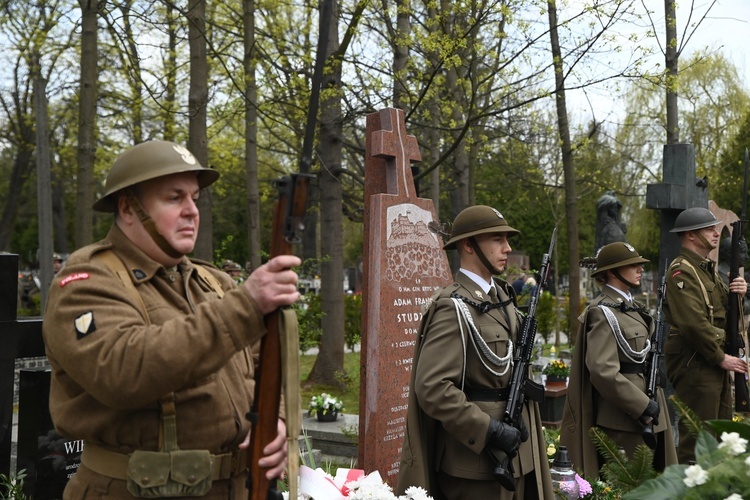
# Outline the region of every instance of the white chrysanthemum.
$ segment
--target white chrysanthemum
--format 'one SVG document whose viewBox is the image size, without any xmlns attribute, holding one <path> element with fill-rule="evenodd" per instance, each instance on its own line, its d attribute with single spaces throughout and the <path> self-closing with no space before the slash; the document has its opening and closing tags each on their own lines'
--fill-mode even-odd
<svg viewBox="0 0 750 500">
<path fill-rule="evenodd" d="M 685 471 L 685 477 L 683 481 L 686 486 L 691 487 L 701 485 L 707 482 L 709 477 L 708 472 L 703 469 L 700 465 L 693 465 L 688 467 Z"/>
<path fill-rule="evenodd" d="M 723 432 L 721 435 L 721 442 L 718 447 L 721 448 L 728 448 L 730 453 L 735 456 L 746 452 L 748 441 L 747 439 L 741 438 L 737 432 Z"/>
<path fill-rule="evenodd" d="M 380 500 L 381 499 L 385 500 L 396 499 L 392 492 L 390 486 L 385 483 L 374 483 L 370 482 L 366 483 L 361 483 L 358 481 L 352 481 L 352 482 L 346 484 L 351 490 L 348 497 L 354 500 L 376 499 Z"/>
<path fill-rule="evenodd" d="M 421 487 L 415 486 L 411 486 L 405 490 L 406 497 L 399 497 L 414 500 L 432 500 L 432 497 L 429 496 L 427 491 Z"/>
<path fill-rule="evenodd" d="M 725 500 L 743 500 L 743 498 L 740 494 L 734 493 L 724 499 Z"/>
</svg>

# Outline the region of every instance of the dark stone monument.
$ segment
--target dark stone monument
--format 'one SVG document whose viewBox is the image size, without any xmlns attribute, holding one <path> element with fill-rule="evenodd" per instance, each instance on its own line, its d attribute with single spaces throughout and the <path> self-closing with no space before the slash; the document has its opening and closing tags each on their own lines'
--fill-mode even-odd
<svg viewBox="0 0 750 500">
<path fill-rule="evenodd" d="M 18 302 L 18 255 L 2 254 L 0 258 L 0 343 L 1 347 L 0 352 L 0 473 L 11 476 L 12 458 L 15 454 L 13 448 L 13 418 L 15 395 L 15 372 L 17 363 L 28 358 L 38 358 L 46 356 L 42 333 L 42 321 L 39 317 L 20 320 L 16 318 Z M 47 380 L 46 396 L 39 394 L 27 396 L 19 396 L 19 437 L 18 450 L 36 448 L 40 445 L 40 440 L 35 435 L 30 441 L 24 440 L 26 426 L 42 416 L 33 417 L 35 409 L 23 406 L 32 398 L 37 397 L 38 415 L 44 414 L 49 422 L 47 402 L 49 392 Z M 19 455 L 18 465 L 12 472 L 25 468 L 28 474 L 25 483 L 27 493 L 37 499 L 62 498 L 62 490 L 54 494 L 50 490 L 36 491 L 37 486 L 47 488 L 46 479 L 38 481 L 28 461 L 21 460 Z M 22 370 L 20 383 L 23 384 L 24 370 Z M 29 394 L 24 388 L 18 391 Z M 48 427 L 53 428 L 48 421 Z"/>
<path fill-rule="evenodd" d="M 607 244 L 620 241 L 627 241 L 625 235 L 626 231 L 626 226 L 621 221 L 621 212 L 622 204 L 616 196 L 614 191 L 608 191 L 597 200 L 596 240 L 595 245 L 596 252 Z"/>
<path fill-rule="evenodd" d="M 368 115 L 366 129 L 366 148 L 362 338 L 358 466 L 368 473 L 377 470 L 391 486 L 395 486 L 398 475 L 400 454 L 405 431 L 409 386 L 416 335 L 422 314 L 422 307 L 435 290 L 452 282 L 452 276 L 441 238 L 428 230 L 428 223 L 437 220 L 432 200 L 417 198 L 410 163 L 421 159 L 416 138 L 406 134 L 403 110 L 390 108 Z"/>
<path fill-rule="evenodd" d="M 696 179 L 695 151 L 691 144 L 673 144 L 664 146 L 662 183 L 647 185 L 646 204 L 647 208 L 659 210 L 660 216 L 660 235 L 659 276 L 663 275 L 665 262 L 670 263 L 679 253 L 680 243 L 675 233 L 670 233 L 676 218 L 682 210 L 694 207 L 708 207 L 707 179 Z"/>
<path fill-rule="evenodd" d="M 49 397 L 51 372 L 49 368 L 21 370 L 19 404 L 18 445 L 18 470 L 26 470 L 27 476 L 24 485 L 25 493 L 39 499 L 60 499 L 68 480 L 76 471 L 80 464 L 80 458 L 83 447 L 83 440 L 69 441 L 55 431 L 49 411 Z"/>
</svg>

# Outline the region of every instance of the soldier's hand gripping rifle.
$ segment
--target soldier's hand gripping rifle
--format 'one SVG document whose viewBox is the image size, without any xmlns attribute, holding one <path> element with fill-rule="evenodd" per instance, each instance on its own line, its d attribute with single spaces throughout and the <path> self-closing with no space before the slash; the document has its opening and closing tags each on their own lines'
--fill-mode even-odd
<svg viewBox="0 0 750 500">
<path fill-rule="evenodd" d="M 665 262 L 664 271 L 657 294 L 657 298 L 658 302 L 656 316 L 656 321 L 648 370 L 648 374 L 646 390 L 646 395 L 653 401 L 658 403 L 657 394 L 661 361 L 663 355 L 665 339 L 663 312 L 663 302 L 665 298 L 666 290 L 666 274 L 667 266 Z M 654 432 L 653 427 L 658 424 L 658 417 L 654 417 L 649 424 L 645 424 L 642 434 L 644 442 L 652 449 L 656 448 L 657 440 Z"/>
<path fill-rule="evenodd" d="M 544 401 L 544 387 L 529 379 L 529 372 L 538 322 L 536 318 L 536 311 L 540 295 L 548 282 L 550 270 L 550 261 L 556 240 L 556 227 L 552 234 L 548 253 L 544 254 L 537 278 L 538 286 L 533 291 L 530 298 L 528 312 L 523 322 L 517 341 L 514 356 L 514 364 L 511 379 L 508 400 L 503 418 L 504 423 L 517 427 L 522 415 L 523 404 L 526 398 L 536 401 Z M 511 457 L 504 454 L 504 458 L 496 461 L 496 465 L 492 473 L 495 478 L 506 490 L 515 491 L 515 484 Z"/>
<path fill-rule="evenodd" d="M 731 223 L 732 229 L 729 278 L 729 283 L 740 275 L 740 269 L 743 265 L 743 259 L 747 247 L 744 236 L 746 220 L 748 185 L 748 151 L 746 147 L 744 158 L 744 186 L 742 200 L 742 208 L 739 220 Z M 742 295 L 730 292 L 727 311 L 725 352 L 729 355 L 745 359 L 745 344 L 740 325 L 744 318 L 743 311 L 743 299 Z M 735 398 L 735 411 L 746 412 L 750 411 L 750 397 L 748 393 L 747 374 L 734 372 Z"/>
<path fill-rule="evenodd" d="M 282 354 L 279 323 L 281 311 L 277 310 L 265 316 L 266 334 L 261 341 L 259 360 L 260 365 L 255 375 L 255 391 L 252 409 L 247 417 L 252 423 L 251 439 L 248 451 L 248 462 L 249 472 L 247 480 L 248 500 L 282 500 L 282 494 L 276 488 L 276 479 L 269 480 L 265 476 L 265 470 L 258 465 L 258 461 L 263 455 L 263 448 L 276 438 L 281 395 L 282 375 Z M 292 243 L 298 240 L 298 233 L 303 227 L 303 220 L 306 208 L 309 181 L 315 176 L 308 174 L 293 174 L 276 181 L 275 185 L 279 192 L 274 207 L 270 257 L 292 254 Z M 287 413 L 297 412 L 298 401 L 286 400 Z M 299 455 L 289 450 L 290 470 L 296 470 L 293 466 Z M 289 481 L 296 481 L 296 473 Z"/>
</svg>

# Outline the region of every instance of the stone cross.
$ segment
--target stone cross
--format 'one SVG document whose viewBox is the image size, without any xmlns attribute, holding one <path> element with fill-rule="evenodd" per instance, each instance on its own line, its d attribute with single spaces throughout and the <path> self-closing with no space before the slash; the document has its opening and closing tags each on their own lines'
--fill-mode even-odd
<svg viewBox="0 0 750 500">
<path fill-rule="evenodd" d="M 422 160 L 416 138 L 406 134 L 403 110 L 390 108 L 368 115 L 366 129 L 365 197 L 364 224 L 362 338 L 358 465 L 367 472 L 379 471 L 384 480 L 395 487 L 397 481 L 401 448 L 405 431 L 409 386 L 416 337 L 424 305 L 435 290 L 452 282 L 450 267 L 439 236 L 428 230 L 428 223 L 437 220 L 432 200 L 417 198 L 410 163 Z"/>
</svg>

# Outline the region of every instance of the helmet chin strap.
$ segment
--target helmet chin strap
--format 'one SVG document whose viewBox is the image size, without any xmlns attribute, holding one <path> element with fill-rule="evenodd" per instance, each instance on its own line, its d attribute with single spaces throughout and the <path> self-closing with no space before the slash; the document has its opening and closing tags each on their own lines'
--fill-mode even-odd
<svg viewBox="0 0 750 500">
<path fill-rule="evenodd" d="M 612 274 L 619 280 L 623 283 L 627 285 L 628 287 L 633 289 L 638 288 L 638 285 L 630 282 L 623 278 L 618 268 L 611 270 Z"/>
<path fill-rule="evenodd" d="M 697 230 L 693 232 L 696 236 L 696 237 L 709 251 L 713 250 L 717 247 L 713 245 L 703 236 L 703 234 Z"/>
<path fill-rule="evenodd" d="M 479 246 L 474 237 L 469 237 L 469 243 L 472 248 L 475 252 L 482 263 L 492 275 L 499 275 L 502 271 L 491 265 Z"/>
<path fill-rule="evenodd" d="M 139 218 L 146 231 L 161 250 L 170 257 L 177 259 L 181 258 L 185 255 L 173 248 L 165 238 L 159 233 L 154 221 L 145 211 L 141 203 L 140 202 L 130 189 L 126 189 L 126 195 L 127 199 Z"/>
</svg>

